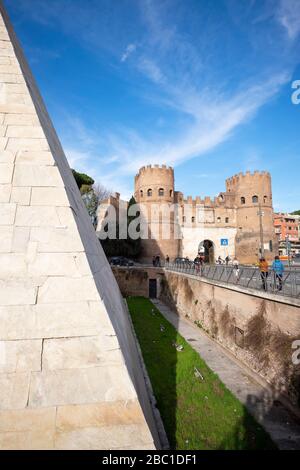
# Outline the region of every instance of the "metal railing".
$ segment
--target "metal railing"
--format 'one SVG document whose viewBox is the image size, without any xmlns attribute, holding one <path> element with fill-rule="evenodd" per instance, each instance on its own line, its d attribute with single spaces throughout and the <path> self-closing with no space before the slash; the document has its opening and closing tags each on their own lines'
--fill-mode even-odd
<svg viewBox="0 0 300 470">
<path fill-rule="evenodd" d="M 239 265 L 238 270 L 235 266 L 217 265 L 204 265 L 196 264 L 192 263 L 168 263 L 164 266 L 166 270 L 171 271 L 188 274 L 220 282 L 227 284 L 236 285 L 241 287 L 254 289 L 279 295 L 300 299 L 300 269 L 287 267 L 281 277 L 277 275 L 274 271 L 270 269 L 268 275 L 263 278 L 259 269 L 255 267 Z"/>
</svg>

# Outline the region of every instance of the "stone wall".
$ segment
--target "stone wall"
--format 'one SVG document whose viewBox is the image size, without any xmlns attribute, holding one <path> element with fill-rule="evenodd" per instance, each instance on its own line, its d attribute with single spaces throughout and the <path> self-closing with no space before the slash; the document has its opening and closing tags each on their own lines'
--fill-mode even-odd
<svg viewBox="0 0 300 470">
<path fill-rule="evenodd" d="M 214 258 L 217 259 L 220 255 L 223 260 L 228 256 L 233 260 L 235 256 L 235 240 L 237 231 L 236 228 L 228 227 L 183 227 L 182 230 L 183 237 L 182 242 L 182 255 L 189 257 L 192 261 L 197 256 L 200 243 L 205 240 L 209 240 L 212 241 L 214 248 Z M 221 246 L 221 239 L 228 239 L 228 246 Z"/>
<path fill-rule="evenodd" d="M 287 395 L 292 402 L 300 406 L 300 367 L 292 364 L 292 341 L 300 339 L 300 303 L 296 301 L 280 300 L 271 294 L 261 295 L 249 289 L 245 290 L 220 284 L 216 285 L 209 281 L 200 280 L 192 276 L 166 272 L 161 287 L 160 298 L 172 307 L 181 316 L 192 322 L 201 328 L 255 372 L 260 375 L 271 384 L 277 392 Z"/>
<path fill-rule="evenodd" d="M 157 291 L 158 297 L 160 294 L 161 284 L 164 274 L 164 270 L 157 268 L 123 268 L 113 267 L 113 272 L 115 276 L 122 294 L 124 297 L 133 296 L 138 296 L 149 297 L 149 279 L 157 279 Z"/>
<path fill-rule="evenodd" d="M 154 447 L 155 427 L 129 319 L 118 287 L 91 223 L 65 156 L 33 77 L 3 6 L 0 1 L 0 136 L 0 390 L 0 449 L 148 449 Z M 151 435 L 146 418 L 152 431 Z"/>
<path fill-rule="evenodd" d="M 295 367 L 292 363 L 292 344 L 294 340 L 300 340 L 300 302 L 249 289 L 236 287 L 197 278 L 190 275 L 172 273 L 159 268 L 112 268 L 123 296 L 149 296 L 149 279 L 157 278 L 158 288 L 158 297 L 172 308 L 179 316 L 186 319 L 203 330 L 253 371 L 272 385 L 276 393 L 283 393 L 295 404 L 300 400 L 300 368 Z"/>
</svg>

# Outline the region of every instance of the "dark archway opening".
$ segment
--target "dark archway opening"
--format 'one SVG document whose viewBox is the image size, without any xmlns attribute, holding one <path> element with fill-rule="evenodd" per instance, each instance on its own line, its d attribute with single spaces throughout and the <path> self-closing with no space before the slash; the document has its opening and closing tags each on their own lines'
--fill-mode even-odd
<svg viewBox="0 0 300 470">
<path fill-rule="evenodd" d="M 209 264 L 213 264 L 215 262 L 214 245 L 212 241 L 210 240 L 204 240 L 199 244 L 198 253 L 202 256 L 204 257 L 204 262 Z"/>
</svg>

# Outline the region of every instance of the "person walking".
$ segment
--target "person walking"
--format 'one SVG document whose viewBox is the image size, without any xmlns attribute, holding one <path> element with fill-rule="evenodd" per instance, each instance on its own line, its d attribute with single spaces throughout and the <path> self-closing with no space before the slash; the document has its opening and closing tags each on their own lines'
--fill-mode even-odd
<svg viewBox="0 0 300 470">
<path fill-rule="evenodd" d="M 168 254 L 166 257 L 166 265 L 169 265 L 170 259 Z"/>
<path fill-rule="evenodd" d="M 230 261 L 230 257 L 227 255 L 225 259 L 226 266 L 228 266 Z"/>
<path fill-rule="evenodd" d="M 269 273 L 269 269 L 268 262 L 264 259 L 266 258 L 260 258 L 259 264 L 259 268 L 261 276 L 262 284 L 264 290 L 267 291 L 267 281 Z"/>
<path fill-rule="evenodd" d="M 156 263 L 156 256 L 153 256 L 152 261 L 153 267 L 155 267 Z"/>
<path fill-rule="evenodd" d="M 198 254 L 197 256 L 194 260 L 194 266 L 197 274 L 199 273 L 200 267 L 200 258 Z"/>
<path fill-rule="evenodd" d="M 272 264 L 272 269 L 275 275 L 275 284 L 277 288 L 277 280 L 278 282 L 278 290 L 281 291 L 283 286 L 283 280 L 284 266 L 279 257 L 280 256 L 275 256 L 275 258 Z"/>
</svg>

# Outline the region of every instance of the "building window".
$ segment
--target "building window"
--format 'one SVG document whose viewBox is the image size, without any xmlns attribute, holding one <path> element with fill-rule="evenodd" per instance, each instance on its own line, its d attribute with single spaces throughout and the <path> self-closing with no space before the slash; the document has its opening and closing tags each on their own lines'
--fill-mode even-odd
<svg viewBox="0 0 300 470">
<path fill-rule="evenodd" d="M 218 217 L 217 220 L 218 223 L 221 223 L 221 217 Z"/>
<path fill-rule="evenodd" d="M 170 197 L 173 197 L 173 190 L 170 190 Z"/>
<path fill-rule="evenodd" d="M 186 221 L 186 217 L 184 215 L 182 220 L 184 224 Z"/>
<path fill-rule="evenodd" d="M 147 194 L 148 197 L 152 197 L 152 189 L 148 189 Z"/>
<path fill-rule="evenodd" d="M 225 223 L 229 223 L 229 218 L 227 216 L 225 219 Z"/>
<path fill-rule="evenodd" d="M 140 191 L 140 196 L 143 197 L 143 190 Z"/>
<path fill-rule="evenodd" d="M 252 198 L 252 202 L 255 204 L 259 203 L 258 202 L 258 196 L 254 195 Z"/>
<path fill-rule="evenodd" d="M 267 203 L 268 198 L 265 194 L 264 199 L 264 203 Z"/>
<path fill-rule="evenodd" d="M 191 217 L 193 218 L 191 220 L 193 224 L 195 221 L 195 217 Z"/>
<path fill-rule="evenodd" d="M 162 197 L 164 196 L 164 190 L 165 189 L 161 188 L 159 190 L 159 196 Z"/>
<path fill-rule="evenodd" d="M 246 201 L 245 197 L 241 197 L 241 203 L 243 206 L 246 202 Z"/>
</svg>

